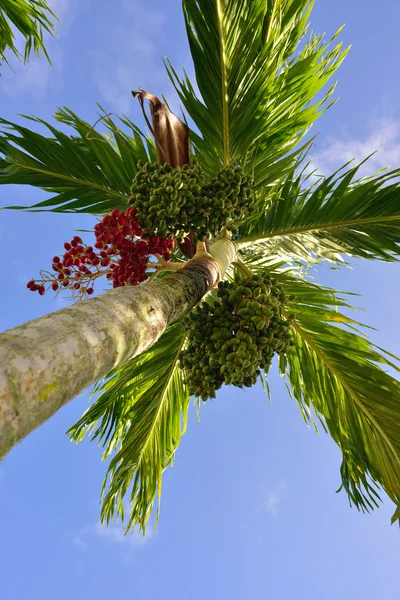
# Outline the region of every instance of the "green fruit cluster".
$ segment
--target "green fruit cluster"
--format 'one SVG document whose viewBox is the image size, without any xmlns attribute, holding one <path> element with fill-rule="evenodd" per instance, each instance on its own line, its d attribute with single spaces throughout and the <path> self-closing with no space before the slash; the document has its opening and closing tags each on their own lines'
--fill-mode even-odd
<svg viewBox="0 0 400 600">
<path fill-rule="evenodd" d="M 183 238 L 186 232 L 196 229 L 201 229 L 202 223 L 198 202 L 202 187 L 205 181 L 202 171 L 198 165 L 185 165 L 182 169 L 172 168 L 168 163 L 161 165 L 154 163 L 138 163 L 139 169 L 133 181 L 131 189 L 131 203 L 137 210 L 136 216 L 147 235 L 155 235 L 165 238 L 172 235 L 178 238 Z"/>
<path fill-rule="evenodd" d="M 255 202 L 255 197 L 253 191 L 254 180 L 246 176 L 242 167 L 232 165 L 223 168 L 208 182 L 202 187 L 202 193 L 209 201 L 209 207 L 210 215 L 208 226 L 210 232 L 214 237 L 224 227 L 231 229 L 231 225 L 251 213 Z"/>
<path fill-rule="evenodd" d="M 215 392 L 225 384 L 231 384 L 238 387 L 250 387 L 255 384 L 260 373 L 269 369 L 273 355 L 286 352 L 291 344 L 291 323 L 295 316 L 290 314 L 287 319 L 282 316 L 282 310 L 288 300 L 283 288 L 275 278 L 256 276 L 244 281 L 219 283 L 217 297 L 213 303 L 204 302 L 184 319 L 184 324 L 188 337 L 188 347 L 181 353 L 180 362 L 190 393 L 204 400 L 216 397 Z"/>
<path fill-rule="evenodd" d="M 193 233 L 196 239 L 202 241 L 206 237 L 216 236 L 222 228 L 230 225 L 250 212 L 254 203 L 254 197 L 251 186 L 253 182 L 246 177 L 241 166 L 227 167 L 218 172 L 212 180 L 207 182 L 199 165 L 184 165 L 182 169 L 172 168 L 168 163 L 161 165 L 154 163 L 139 163 L 137 173 L 133 181 L 130 202 L 137 210 L 136 216 L 147 235 L 166 237 L 175 236 L 180 242 L 188 233 Z"/>
</svg>

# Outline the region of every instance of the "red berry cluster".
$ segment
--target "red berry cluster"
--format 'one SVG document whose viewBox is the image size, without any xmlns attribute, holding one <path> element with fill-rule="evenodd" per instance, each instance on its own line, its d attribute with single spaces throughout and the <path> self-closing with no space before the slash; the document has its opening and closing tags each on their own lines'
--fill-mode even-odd
<svg viewBox="0 0 400 600">
<path fill-rule="evenodd" d="M 148 260 L 151 255 L 162 256 L 166 261 L 170 260 L 174 242 L 172 238 L 166 239 L 151 236 L 147 240 L 139 239 L 144 233 L 141 228 L 139 221 L 135 218 L 136 209 L 132 207 L 123 212 L 116 209 L 109 215 L 105 216 L 94 228 L 96 240 L 94 247 L 85 245 L 79 236 L 75 236 L 71 241 L 64 244 L 65 252 L 62 258 L 55 256 L 52 261 L 52 268 L 55 273 L 41 272 L 42 279 L 38 281 L 32 280 L 28 282 L 27 287 L 32 291 L 36 291 L 42 296 L 49 288 L 56 292 L 63 288 L 68 288 L 74 295 L 79 294 L 80 296 L 91 295 L 94 291 L 93 284 L 96 279 L 104 275 L 113 282 L 113 287 L 119 287 L 125 285 L 136 285 L 144 281 L 148 278 L 146 271 L 149 266 Z"/>
<path fill-rule="evenodd" d="M 167 262 L 171 257 L 170 249 L 174 248 L 174 240 L 170 239 L 164 239 L 157 237 L 150 237 L 146 240 L 140 240 L 134 239 L 142 236 L 144 232 L 140 228 L 139 221 L 135 218 L 136 208 L 132 207 L 122 213 L 116 209 L 95 226 L 96 243 L 95 247 L 103 252 L 120 258 L 110 266 L 112 273 L 107 274 L 107 278 L 113 280 L 113 287 L 118 287 L 124 285 L 136 285 L 147 280 L 146 267 L 150 255 L 161 255 Z"/>
</svg>

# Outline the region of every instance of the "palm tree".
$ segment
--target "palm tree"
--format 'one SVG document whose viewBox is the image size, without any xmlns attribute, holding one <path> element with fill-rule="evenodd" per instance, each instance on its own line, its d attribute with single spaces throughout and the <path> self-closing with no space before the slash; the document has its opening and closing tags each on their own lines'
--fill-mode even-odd
<svg viewBox="0 0 400 600">
<path fill-rule="evenodd" d="M 33 49 L 37 56 L 42 51 L 50 62 L 43 40 L 43 34 L 45 31 L 54 36 L 54 22 L 57 18 L 51 10 L 48 4 L 47 0 L 0 0 L 0 61 L 7 62 L 6 51 L 13 53 L 19 59 L 21 55 L 15 44 L 15 29 L 25 38 L 24 60 L 26 63 Z"/>
<path fill-rule="evenodd" d="M 161 487 L 163 470 L 171 464 L 185 427 L 190 395 L 179 361 L 181 350 L 188 350 L 188 331 L 183 319 L 196 304 L 214 303 L 216 282 L 267 275 L 277 277 L 291 299 L 287 310 L 294 314 L 292 347 L 280 355 L 277 365 L 306 422 L 320 421 L 342 451 L 341 479 L 351 503 L 366 512 L 378 505 L 380 486 L 397 505 L 393 521 L 400 518 L 400 384 L 386 371 L 398 368 L 397 358 L 370 344 L 359 322 L 349 316 L 347 296 L 309 281 L 306 266 L 325 261 L 341 266 L 345 255 L 369 260 L 396 261 L 399 254 L 400 200 L 399 169 L 358 179 L 359 166 L 345 166 L 327 178 L 313 176 L 306 156 L 312 141 L 307 135 L 315 120 L 329 107 L 334 86 L 320 93 L 347 54 L 338 41 L 307 34 L 308 22 L 313 3 L 308 0 L 183 0 L 183 8 L 198 90 L 185 74 L 181 79 L 168 61 L 165 66 L 192 123 L 190 152 L 208 178 L 232 163 L 240 165 L 254 181 L 255 200 L 249 214 L 244 213 L 233 224 L 238 230 L 233 240 L 225 228 L 205 243 L 199 242 L 193 259 L 193 238 L 186 238 L 176 251 L 171 262 L 147 265 L 153 270 L 152 281 L 144 285 L 119 287 L 0 335 L 0 455 L 4 453 L 88 385 L 94 384 L 95 401 L 69 433 L 78 442 L 87 433 L 104 446 L 104 457 L 111 457 L 103 490 L 102 518 L 108 522 L 117 515 L 124 516 L 124 499 L 130 489 L 130 512 L 126 529 L 139 525 L 143 532 Z M 55 120 L 72 128 L 72 136 L 37 118 L 51 132 L 49 137 L 1 119 L 4 128 L 0 143 L 0 183 L 33 185 L 53 194 L 28 210 L 86 213 L 103 216 L 116 209 L 126 210 L 131 198 L 131 185 L 142 161 L 163 162 L 165 157 L 178 168 L 189 161 L 188 127 L 171 114 L 164 103 L 142 91 L 134 95 L 151 103 L 153 140 L 126 117 L 120 118 L 122 129 L 104 112 L 101 118 L 107 130 L 103 135 L 68 109 L 57 110 Z M 266 372 L 258 378 L 268 390 Z"/>
</svg>

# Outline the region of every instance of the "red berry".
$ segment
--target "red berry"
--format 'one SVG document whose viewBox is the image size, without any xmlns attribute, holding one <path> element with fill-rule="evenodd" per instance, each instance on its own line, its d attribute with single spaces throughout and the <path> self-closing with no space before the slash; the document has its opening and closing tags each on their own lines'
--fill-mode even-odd
<svg viewBox="0 0 400 600">
<path fill-rule="evenodd" d="M 35 284 L 29 289 L 34 292 L 38 291 L 39 287 L 39 286 Z"/>
<path fill-rule="evenodd" d="M 45 289 L 43 285 L 39 285 L 41 286 L 38 286 L 38 292 L 41 296 L 45 294 Z"/>
<path fill-rule="evenodd" d="M 52 285 L 52 289 L 55 291 L 57 291 L 59 288 L 59 286 L 57 282 L 54 282 Z"/>
<path fill-rule="evenodd" d="M 78 244 L 78 243 L 74 238 L 71 242 L 71 246 L 74 248 L 76 248 Z"/>
<path fill-rule="evenodd" d="M 74 236 L 73 241 L 77 242 L 78 244 L 82 244 L 82 239 L 78 236 Z"/>
<path fill-rule="evenodd" d="M 104 267 L 108 266 L 110 264 L 110 260 L 107 256 L 107 258 L 103 258 L 100 262 L 100 265 Z"/>
<path fill-rule="evenodd" d="M 35 286 L 35 282 L 34 280 L 30 280 L 26 285 L 27 288 L 30 289 Z"/>
<path fill-rule="evenodd" d="M 111 241 L 112 235 L 110 231 L 105 231 L 102 235 L 102 236 L 97 239 L 100 239 L 104 241 L 107 242 Z"/>
<path fill-rule="evenodd" d="M 64 280 L 62 283 L 63 288 L 64 287 L 68 287 L 69 283 L 69 282 L 68 280 Z"/>
<path fill-rule="evenodd" d="M 59 273 L 58 278 L 59 280 L 63 280 L 64 279 L 64 275 L 63 273 Z"/>
<path fill-rule="evenodd" d="M 121 212 L 117 209 L 115 209 L 111 212 L 111 216 L 115 218 L 120 216 Z"/>
<path fill-rule="evenodd" d="M 52 260 L 53 263 L 58 263 L 60 262 L 60 258 L 58 256 L 54 256 Z"/>
<path fill-rule="evenodd" d="M 64 247 L 67 251 L 71 249 L 71 245 L 67 242 L 65 244 L 64 242 Z"/>
<path fill-rule="evenodd" d="M 97 266 L 100 262 L 99 258 L 97 257 L 95 257 L 92 261 L 92 265 L 95 266 Z"/>
<path fill-rule="evenodd" d="M 97 241 L 95 244 L 95 246 L 97 249 L 101 249 L 103 247 L 103 243 L 101 241 Z"/>
<path fill-rule="evenodd" d="M 86 248 L 86 252 L 88 255 L 92 253 L 93 251 L 93 247 L 89 246 Z"/>
<path fill-rule="evenodd" d="M 94 289 L 92 288 L 88 288 L 87 290 L 87 294 L 90 295 L 94 293 Z"/>
<path fill-rule="evenodd" d="M 77 290 L 80 289 L 80 283 L 76 282 L 78 283 L 75 283 L 73 287 Z"/>
</svg>

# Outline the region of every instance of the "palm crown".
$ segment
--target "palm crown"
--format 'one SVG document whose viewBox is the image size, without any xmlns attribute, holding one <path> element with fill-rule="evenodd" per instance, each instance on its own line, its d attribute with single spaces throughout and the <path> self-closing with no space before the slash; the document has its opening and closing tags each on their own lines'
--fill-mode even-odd
<svg viewBox="0 0 400 600">
<path fill-rule="evenodd" d="M 328 178 L 311 177 L 306 156 L 312 140 L 306 136 L 315 120 L 329 107 L 334 86 L 321 93 L 347 53 L 337 41 L 306 33 L 313 3 L 308 0 L 183 0 L 183 8 L 198 90 L 185 74 L 181 78 L 167 60 L 165 65 L 191 123 L 191 152 L 209 178 L 228 163 L 240 164 L 254 180 L 255 204 L 252 213 L 236 221 L 239 258 L 227 271 L 226 279 L 257 274 L 277 274 L 291 298 L 289 308 L 294 315 L 294 346 L 279 357 L 278 366 L 306 421 L 318 420 L 342 451 L 341 484 L 356 507 L 368 511 L 377 506 L 379 486 L 385 490 L 397 507 L 393 520 L 400 518 L 400 384 L 387 373 L 388 367 L 398 370 L 396 358 L 369 343 L 361 324 L 349 317 L 347 296 L 311 282 L 305 275 L 304 264 L 326 260 L 342 266 L 345 255 L 373 260 L 396 261 L 399 254 L 400 198 L 397 170 L 357 179 L 358 166 L 346 165 Z M 106 521 L 124 513 L 124 499 L 129 489 L 131 506 L 127 527 L 138 525 L 144 530 L 156 497 L 161 491 L 162 471 L 171 464 L 185 428 L 190 396 L 178 363 L 181 350 L 187 346 L 187 334 L 180 320 L 171 326 L 150 350 L 114 369 L 94 387 L 95 401 L 69 433 L 78 441 L 88 432 L 104 446 L 104 457 L 112 456 L 103 488 L 102 516 Z M 104 215 L 114 209 L 126 210 L 130 199 L 130 189 L 140 161 L 156 161 L 156 147 L 151 136 L 146 135 L 125 116 L 120 119 L 124 129 L 102 112 L 106 133 L 100 134 L 70 110 L 62 109 L 55 114 L 56 120 L 75 129 L 71 137 L 44 121 L 50 133 L 48 137 L 1 119 L 4 128 L 0 141 L 0 183 L 29 184 L 51 192 L 52 197 L 29 209 Z M 179 250 L 172 260 L 184 259 Z M 264 387 L 268 388 L 266 379 L 260 376 Z"/>
</svg>

